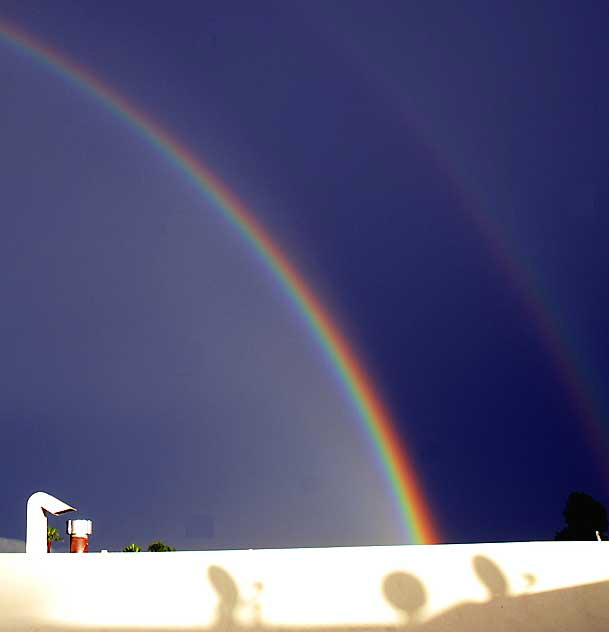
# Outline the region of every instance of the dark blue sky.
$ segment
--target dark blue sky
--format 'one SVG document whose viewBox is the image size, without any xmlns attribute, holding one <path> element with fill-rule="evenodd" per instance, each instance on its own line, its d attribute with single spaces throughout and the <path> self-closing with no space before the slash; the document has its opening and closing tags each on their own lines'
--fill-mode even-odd
<svg viewBox="0 0 609 632">
<path fill-rule="evenodd" d="M 609 480 L 603 466 L 609 417 L 608 378 L 609 154 L 608 12 L 601 2 L 552 3 L 258 2 L 106 3 L 3 0 L 0 15 L 86 68 L 143 110 L 196 154 L 237 193 L 287 252 L 353 341 L 401 428 L 445 542 L 553 539 L 569 491 L 584 490 L 607 503 Z M 62 496 L 95 520 L 95 549 L 162 538 L 182 548 L 338 545 L 400 542 L 401 535 L 382 475 L 341 386 L 276 282 L 187 180 L 124 123 L 83 92 L 0 40 L 1 313 L 0 318 L 3 511 L 0 537 L 23 537 L 25 498 L 38 487 Z M 571 385 L 539 326 L 554 322 Z M 582 418 L 568 389 L 594 402 L 593 420 Z M 532 306 L 543 305 L 542 322 Z"/>
</svg>

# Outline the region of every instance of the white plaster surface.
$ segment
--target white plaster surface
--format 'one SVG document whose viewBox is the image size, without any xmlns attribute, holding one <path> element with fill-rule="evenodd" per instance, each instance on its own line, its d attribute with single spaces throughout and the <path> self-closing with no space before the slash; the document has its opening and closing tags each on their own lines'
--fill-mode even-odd
<svg viewBox="0 0 609 632">
<path fill-rule="evenodd" d="M 384 632 L 395 629 L 430 631 L 589 631 L 609 631 L 609 542 L 539 542 L 523 543 L 200 552 L 52 554 L 41 556 L 22 554 L 0 554 L 0 631 L 5 631 L 197 630 L 248 632 L 307 630 L 314 632 Z"/>
</svg>

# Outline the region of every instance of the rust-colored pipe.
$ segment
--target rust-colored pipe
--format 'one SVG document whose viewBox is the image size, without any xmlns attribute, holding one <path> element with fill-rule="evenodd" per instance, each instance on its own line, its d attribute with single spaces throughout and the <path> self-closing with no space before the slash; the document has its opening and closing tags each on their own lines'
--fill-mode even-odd
<svg viewBox="0 0 609 632">
<path fill-rule="evenodd" d="M 89 550 L 89 536 L 92 532 L 92 520 L 67 520 L 67 532 L 70 537 L 70 553 L 87 553 Z"/>
<path fill-rule="evenodd" d="M 88 537 L 79 537 L 72 535 L 70 539 L 70 553 L 85 553 L 89 551 L 89 544 Z"/>
</svg>

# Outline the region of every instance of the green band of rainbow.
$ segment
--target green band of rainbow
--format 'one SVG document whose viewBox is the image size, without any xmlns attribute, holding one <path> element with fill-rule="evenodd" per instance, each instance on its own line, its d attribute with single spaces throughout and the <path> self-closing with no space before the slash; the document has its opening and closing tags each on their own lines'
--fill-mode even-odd
<svg viewBox="0 0 609 632">
<path fill-rule="evenodd" d="M 410 459 L 395 430 L 395 425 L 349 344 L 311 289 L 280 249 L 233 193 L 183 146 L 179 144 L 140 110 L 75 63 L 6 22 L 0 22 L 0 39 L 24 52 L 89 93 L 134 128 L 198 186 L 202 193 L 209 198 L 254 249 L 278 279 L 291 299 L 298 308 L 340 376 L 362 419 L 367 432 L 382 463 L 405 527 L 408 540 L 415 543 L 435 543 L 440 539 Z"/>
</svg>

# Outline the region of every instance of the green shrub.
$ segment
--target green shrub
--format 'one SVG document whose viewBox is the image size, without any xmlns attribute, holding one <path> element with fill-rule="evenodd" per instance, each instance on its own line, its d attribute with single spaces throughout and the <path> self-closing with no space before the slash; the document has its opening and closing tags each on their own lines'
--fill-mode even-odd
<svg viewBox="0 0 609 632">
<path fill-rule="evenodd" d="M 176 549 L 167 545 L 160 541 L 152 543 L 148 546 L 148 552 L 168 552 L 175 551 Z"/>
<path fill-rule="evenodd" d="M 139 545 L 132 543 L 124 548 L 122 552 L 141 552 L 141 549 Z"/>
</svg>

